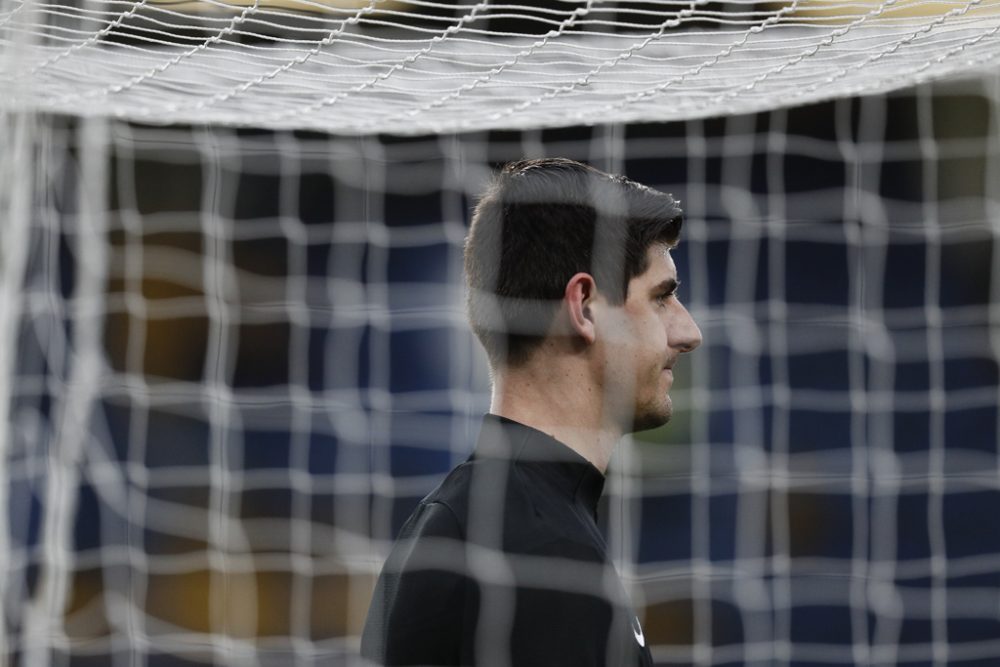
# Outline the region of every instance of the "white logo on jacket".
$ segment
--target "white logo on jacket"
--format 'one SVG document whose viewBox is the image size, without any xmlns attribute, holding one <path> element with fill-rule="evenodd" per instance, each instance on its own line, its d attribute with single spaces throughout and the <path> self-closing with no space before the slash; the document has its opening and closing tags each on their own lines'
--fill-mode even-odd
<svg viewBox="0 0 1000 667">
<path fill-rule="evenodd" d="M 637 616 L 634 616 L 632 623 L 632 628 L 634 636 L 640 647 L 645 647 L 645 641 L 644 636 L 639 620 Z"/>
</svg>

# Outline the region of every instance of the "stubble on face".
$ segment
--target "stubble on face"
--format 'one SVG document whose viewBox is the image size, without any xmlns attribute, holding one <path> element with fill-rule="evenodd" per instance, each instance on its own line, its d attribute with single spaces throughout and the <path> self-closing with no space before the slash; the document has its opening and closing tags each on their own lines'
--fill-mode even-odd
<svg viewBox="0 0 1000 667">
<path fill-rule="evenodd" d="M 668 393 L 671 383 L 667 382 L 665 387 L 647 400 L 637 404 L 632 425 L 631 432 L 644 431 L 660 427 L 669 422 L 672 416 L 672 401 Z M 671 370 L 665 372 L 672 376 Z"/>
<path fill-rule="evenodd" d="M 631 432 L 644 431 L 660 427 L 669 422 L 672 416 L 672 401 L 669 394 L 673 381 L 672 370 L 665 367 L 663 362 L 654 361 L 646 364 L 645 370 L 637 368 L 635 409 L 632 423 Z M 637 375 L 643 374 L 644 378 Z"/>
<path fill-rule="evenodd" d="M 662 308 L 678 282 L 676 269 L 667 247 L 649 248 L 649 265 L 646 271 L 630 281 L 628 295 L 623 308 L 625 335 L 623 339 L 623 352 L 619 359 L 632 372 L 626 373 L 619 369 L 619 375 L 629 379 L 620 385 L 622 408 L 631 402 L 631 407 L 623 412 L 631 412 L 630 432 L 649 430 L 666 424 L 672 417 L 672 402 L 668 394 L 673 382 L 672 367 L 677 358 L 676 352 L 670 349 L 667 332 L 669 312 Z M 633 399 L 626 402 L 625 395 Z"/>
</svg>

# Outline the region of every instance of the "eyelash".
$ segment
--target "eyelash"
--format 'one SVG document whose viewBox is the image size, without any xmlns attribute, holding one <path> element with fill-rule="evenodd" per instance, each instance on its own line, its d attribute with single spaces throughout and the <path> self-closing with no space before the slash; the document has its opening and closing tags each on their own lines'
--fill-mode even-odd
<svg viewBox="0 0 1000 667">
<path fill-rule="evenodd" d="M 672 290 L 674 291 L 663 293 L 657 297 L 657 301 L 660 306 L 665 305 L 665 302 L 671 297 L 677 297 L 677 290 Z"/>
<path fill-rule="evenodd" d="M 679 282 L 676 287 L 668 292 L 665 292 L 657 297 L 656 296 L 656 301 L 660 306 L 666 305 L 667 299 L 673 296 L 677 296 L 678 289 L 680 286 Z"/>
</svg>

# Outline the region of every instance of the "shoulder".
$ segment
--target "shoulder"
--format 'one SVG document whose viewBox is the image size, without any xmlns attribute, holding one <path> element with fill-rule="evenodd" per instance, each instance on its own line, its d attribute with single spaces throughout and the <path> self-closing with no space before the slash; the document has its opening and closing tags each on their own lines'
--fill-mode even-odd
<svg viewBox="0 0 1000 667">
<path fill-rule="evenodd" d="M 574 508 L 572 500 L 553 491 L 549 482 L 529 467 L 493 459 L 472 459 L 453 469 L 441 484 L 423 500 L 411 520 L 420 535 L 438 534 L 450 528 L 452 536 L 471 542 L 494 541 L 498 536 L 496 529 L 500 529 L 503 551 L 539 555 L 558 555 L 579 560 L 604 561 L 602 548 L 586 526 L 587 519 Z"/>
<path fill-rule="evenodd" d="M 417 523 L 429 529 L 448 530 L 452 536 L 465 537 L 471 486 L 473 461 L 466 461 L 451 470 L 441 483 L 425 497 L 421 501 L 403 529 L 404 534 L 410 523 Z"/>
</svg>

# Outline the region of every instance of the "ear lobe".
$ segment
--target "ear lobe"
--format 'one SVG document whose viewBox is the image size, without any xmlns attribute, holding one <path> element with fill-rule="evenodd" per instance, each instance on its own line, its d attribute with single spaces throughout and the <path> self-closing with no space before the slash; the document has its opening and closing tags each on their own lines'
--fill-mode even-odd
<svg viewBox="0 0 1000 667">
<path fill-rule="evenodd" d="M 568 317 L 568 323 L 572 333 L 578 336 L 588 343 L 593 343 L 596 338 L 596 329 L 593 317 L 592 305 L 597 293 L 595 281 L 591 275 L 583 272 L 575 274 L 568 282 L 564 294 L 564 300 Z"/>
</svg>

